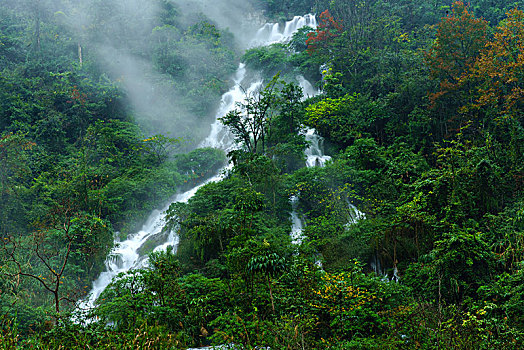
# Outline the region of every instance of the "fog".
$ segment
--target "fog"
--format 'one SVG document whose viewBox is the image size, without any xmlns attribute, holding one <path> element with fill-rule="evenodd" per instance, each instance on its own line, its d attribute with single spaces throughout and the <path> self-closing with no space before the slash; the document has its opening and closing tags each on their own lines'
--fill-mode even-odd
<svg viewBox="0 0 524 350">
<path fill-rule="evenodd" d="M 240 47 L 246 47 L 249 43 L 252 37 L 263 22 L 262 15 L 249 0 L 219 0 L 215 1 L 211 0 L 176 0 L 175 3 L 179 4 L 182 12 L 187 14 L 200 12 L 204 14 L 214 22 L 219 28 L 228 30 L 233 33 Z"/>
<path fill-rule="evenodd" d="M 230 52 L 240 53 L 261 23 L 260 16 L 248 0 L 89 0 L 85 1 L 65 0 L 48 0 L 54 5 L 55 17 L 73 31 L 78 38 L 84 62 L 94 62 L 105 73 L 122 84 L 134 112 L 136 121 L 141 125 L 146 134 L 162 133 L 172 137 L 182 137 L 191 149 L 208 133 L 210 119 L 213 113 L 209 105 L 218 105 L 220 94 L 224 91 L 215 91 L 218 83 L 223 87 L 228 84 L 228 74 L 224 74 L 224 65 L 232 72 L 231 62 L 235 60 L 234 56 L 193 40 L 186 32 L 188 27 L 203 21 L 210 22 L 226 32 L 225 37 L 230 44 Z M 168 67 L 167 71 L 159 71 L 158 66 Z"/>
</svg>

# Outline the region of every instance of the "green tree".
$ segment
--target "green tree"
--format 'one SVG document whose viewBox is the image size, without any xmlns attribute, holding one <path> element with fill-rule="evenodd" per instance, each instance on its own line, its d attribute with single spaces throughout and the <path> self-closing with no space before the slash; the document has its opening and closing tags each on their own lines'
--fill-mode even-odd
<svg viewBox="0 0 524 350">
<path fill-rule="evenodd" d="M 248 152 L 253 153 L 266 153 L 266 148 L 267 136 L 270 131 L 270 127 L 277 99 L 277 85 L 280 84 L 278 75 L 275 75 L 262 91 L 255 92 L 251 95 L 247 94 L 244 102 L 237 103 L 237 108 L 227 114 L 227 115 L 218 119 L 231 130 L 237 142 L 245 147 Z"/>
<path fill-rule="evenodd" d="M 260 253 L 260 254 L 252 257 L 249 261 L 247 265 L 247 269 L 248 273 L 254 275 L 258 273 L 264 275 L 266 279 L 270 295 L 272 310 L 275 314 L 275 306 L 271 284 L 271 278 L 279 274 L 286 268 L 285 259 L 281 256 L 274 252 L 270 252 L 270 244 L 265 240 L 263 245 L 264 249 Z"/>
</svg>

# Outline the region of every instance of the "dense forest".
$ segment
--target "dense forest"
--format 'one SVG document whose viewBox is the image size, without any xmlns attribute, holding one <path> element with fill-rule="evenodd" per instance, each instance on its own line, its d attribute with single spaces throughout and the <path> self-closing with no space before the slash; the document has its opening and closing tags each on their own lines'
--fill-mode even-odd
<svg viewBox="0 0 524 350">
<path fill-rule="evenodd" d="M 0 349 L 182 349 L 216 345 L 226 349 L 523 349 L 524 343 L 524 10 L 520 1 L 504 0 L 437 1 L 433 0 L 222 0 L 210 5 L 198 0 L 1 0 L 0 9 Z M 90 309 L 78 308 L 103 270 L 114 246 L 140 229 L 152 210 L 161 208 L 169 203 L 163 232 L 177 232 L 178 244 L 157 251 L 151 241 L 140 248 L 148 263 L 115 276 Z M 235 69 L 240 65 L 264 82 L 256 91 L 244 90 L 245 100 L 218 119 L 236 142 L 234 149 L 199 148 L 209 132 L 222 97 L 234 84 Z M 249 45 L 249 40 L 265 22 L 280 24 L 307 13 L 316 14 L 317 26 L 303 26 L 288 40 L 261 46 Z M 323 139 L 327 162 L 306 167 L 306 153 L 311 144 L 304 131 L 314 129 Z M 309 96 L 296 79 L 297 75 L 312 83 L 319 92 Z M 186 202 L 172 202 L 175 195 L 202 185 Z M 296 240 L 291 212 L 301 221 L 300 239 Z M 204 183 L 221 171 L 220 180 Z"/>
</svg>

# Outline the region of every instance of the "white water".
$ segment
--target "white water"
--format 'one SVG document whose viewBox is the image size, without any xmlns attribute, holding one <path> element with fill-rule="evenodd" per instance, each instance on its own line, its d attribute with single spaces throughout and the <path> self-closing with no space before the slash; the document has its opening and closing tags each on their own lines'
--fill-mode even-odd
<svg viewBox="0 0 524 350">
<path fill-rule="evenodd" d="M 349 212 L 349 219 L 347 224 L 345 225 L 348 226 L 354 224 L 363 219 L 365 219 L 365 214 L 357 209 L 353 204 L 349 202 L 349 199 L 346 200 Z"/>
<path fill-rule="evenodd" d="M 320 93 L 320 89 L 315 89 L 312 84 L 308 81 L 302 76 L 299 74 L 296 78 L 303 92 L 304 98 L 314 97 Z"/>
<path fill-rule="evenodd" d="M 195 194 L 198 189 L 207 183 L 221 180 L 227 167 L 219 171 L 218 175 L 211 178 L 202 184 L 184 193 L 178 195 L 162 210 L 154 210 L 139 232 L 131 235 L 124 241 L 115 240 L 115 247 L 105 261 L 106 270 L 93 283 L 92 289 L 88 297 L 80 302 L 77 308 L 84 310 L 92 308 L 96 300 L 115 276 L 131 269 L 147 266 L 147 257 L 140 255 L 140 249 L 144 244 L 161 235 L 167 235 L 163 242 L 155 247 L 153 251 L 164 250 L 170 245 L 176 249 L 178 242 L 178 237 L 175 232 L 162 232 L 165 223 L 166 211 L 171 203 L 180 202 L 186 202 Z M 228 151 L 234 147 L 234 141 L 230 133 L 218 120 L 236 107 L 236 103 L 243 101 L 245 95 L 255 92 L 262 87 L 263 81 L 259 80 L 249 82 L 246 76 L 245 65 L 241 63 L 233 78 L 234 86 L 226 93 L 222 97 L 220 106 L 217 111 L 215 121 L 212 125 L 209 136 L 201 143 L 200 147 L 213 147 Z M 267 45 L 277 42 L 285 42 L 289 40 L 294 32 L 304 26 L 316 27 L 316 21 L 314 15 L 307 15 L 303 17 L 298 16 L 285 24 L 282 30 L 278 24 L 267 24 L 260 29 L 253 40 L 250 46 Z M 308 93 L 314 94 L 313 86 L 302 77 L 296 77 L 308 89 Z M 245 91 L 242 87 L 243 83 L 250 86 Z"/>
<path fill-rule="evenodd" d="M 323 138 L 318 135 L 315 129 L 305 128 L 301 131 L 305 136 L 306 140 L 309 144 L 308 148 L 304 152 L 306 156 L 306 167 L 324 167 L 327 161 L 331 160 L 330 156 L 324 154 L 323 142 Z M 304 220 L 298 215 L 297 211 L 299 196 L 299 194 L 291 197 L 290 200 L 292 206 L 291 219 L 292 222 L 291 237 L 293 244 L 301 244 L 303 240 L 303 234 Z M 349 215 L 346 227 L 356 223 L 360 220 L 365 219 L 365 214 L 360 211 L 348 200 L 347 202 Z"/>
<path fill-rule="evenodd" d="M 304 152 L 306 156 L 306 166 L 311 167 L 318 166 L 323 167 L 331 157 L 327 155 L 324 155 L 323 144 L 323 138 L 318 135 L 315 129 L 309 128 L 303 128 L 301 132 L 304 136 L 309 145 Z M 304 220 L 299 215 L 297 211 L 299 197 L 294 195 L 290 199 L 292 208 L 291 215 L 292 228 L 291 229 L 291 235 L 292 243 L 299 246 L 303 240 L 303 234 Z M 297 80 L 302 89 L 305 98 L 316 96 L 320 91 L 314 88 L 311 83 L 302 76 L 297 76 Z"/>
<path fill-rule="evenodd" d="M 289 41 L 294 33 L 299 29 L 306 26 L 315 29 L 317 26 L 316 16 L 309 14 L 304 16 L 296 16 L 291 20 L 285 23 L 283 27 L 278 23 L 267 23 L 259 29 L 250 45 L 251 47 L 258 46 L 268 45 L 276 43 L 285 43 Z"/>
<path fill-rule="evenodd" d="M 311 167 L 318 166 L 323 167 L 327 161 L 328 161 L 332 158 L 330 156 L 324 155 L 323 146 L 323 139 L 317 134 L 315 129 L 307 128 L 303 131 L 307 142 L 309 143 L 309 147 L 305 150 L 305 154 L 307 158 L 306 163 L 307 167 Z"/>
<path fill-rule="evenodd" d="M 111 281 L 116 276 L 120 273 L 129 271 L 130 269 L 143 267 L 147 265 L 147 256 L 139 255 L 139 249 L 152 238 L 158 235 L 165 235 L 166 238 L 163 243 L 154 248 L 153 251 L 165 250 L 170 246 L 174 246 L 175 252 L 179 239 L 175 232 L 163 232 L 163 228 L 165 224 L 166 212 L 169 206 L 168 204 L 163 210 L 154 210 L 151 214 L 139 232 L 129 236 L 125 241 L 115 241 L 115 246 L 105 261 L 106 271 L 102 272 L 98 278 L 93 282 L 93 286 L 88 298 L 82 300 L 79 304 L 79 309 L 83 310 L 88 309 L 93 307 L 96 300 Z M 208 183 L 220 180 L 223 176 L 223 171 L 221 173 L 207 180 L 203 183 L 183 193 L 176 195 L 173 202 L 180 202 L 185 203 L 195 194 L 198 189 Z"/>
<path fill-rule="evenodd" d="M 297 213 L 297 209 L 299 197 L 293 195 L 290 199 L 292 210 L 291 214 L 292 228 L 291 234 L 292 244 L 299 245 L 302 243 L 303 237 L 302 233 L 303 227 L 303 222 Z"/>
<path fill-rule="evenodd" d="M 323 167 L 331 157 L 324 154 L 323 145 L 323 139 L 317 134 L 315 129 L 304 128 L 301 132 L 305 135 L 306 141 L 310 144 L 304 152 L 306 156 L 306 166 L 309 167 L 317 167 L 315 166 Z M 299 194 L 291 197 L 290 200 L 292 208 L 291 215 L 292 226 L 291 231 L 292 244 L 300 245 L 303 240 L 303 233 L 304 221 L 297 212 L 299 198 Z"/>
</svg>

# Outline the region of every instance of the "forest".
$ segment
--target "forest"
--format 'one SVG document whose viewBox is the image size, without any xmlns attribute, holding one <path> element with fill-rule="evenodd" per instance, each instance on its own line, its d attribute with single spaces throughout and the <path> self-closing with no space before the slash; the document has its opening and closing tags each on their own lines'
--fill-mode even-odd
<svg viewBox="0 0 524 350">
<path fill-rule="evenodd" d="M 199 0 L 1 0 L 0 5 L 0 350 L 23 349 L 342 349 L 524 349 L 524 7 L 520 0 L 221 0 L 210 3 Z M 115 253 L 147 226 L 153 212 L 163 216 L 158 234 L 141 243 L 134 267 L 116 273 L 90 307 L 81 307 L 109 266 L 122 264 L 126 257 Z M 309 21 L 283 39 L 254 43 L 264 30 L 281 30 L 309 15 Z M 209 142 L 216 128 L 231 141 L 228 147 Z M 315 143 L 323 151 L 311 165 L 308 157 Z M 221 113 L 228 102 L 233 108 Z"/>
</svg>

